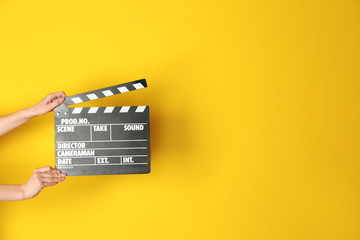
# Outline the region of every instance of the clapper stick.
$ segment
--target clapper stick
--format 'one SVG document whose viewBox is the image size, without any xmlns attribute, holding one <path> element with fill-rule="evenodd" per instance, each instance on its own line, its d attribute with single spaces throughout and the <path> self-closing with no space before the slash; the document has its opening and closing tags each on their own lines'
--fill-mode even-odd
<svg viewBox="0 0 360 240">
<path fill-rule="evenodd" d="M 147 87 L 147 84 L 145 79 L 142 79 L 130 82 L 112 86 L 87 92 L 74 95 L 66 97 L 65 101 L 59 106 L 58 107 L 54 109 L 55 115 L 56 116 L 61 117 L 62 114 L 66 115 L 70 114 L 69 113 L 67 106 L 75 104 L 93 100 L 110 96 L 131 91 L 136 90 Z"/>
<path fill-rule="evenodd" d="M 65 101 L 61 105 L 54 109 L 55 137 L 55 167 L 70 176 L 83 175 L 133 174 L 136 173 L 150 173 L 150 148 L 149 125 L 149 106 L 117 106 L 68 108 L 69 105 L 80 103 L 148 87 L 145 79 L 135 81 L 121 84 L 66 97 Z"/>
</svg>

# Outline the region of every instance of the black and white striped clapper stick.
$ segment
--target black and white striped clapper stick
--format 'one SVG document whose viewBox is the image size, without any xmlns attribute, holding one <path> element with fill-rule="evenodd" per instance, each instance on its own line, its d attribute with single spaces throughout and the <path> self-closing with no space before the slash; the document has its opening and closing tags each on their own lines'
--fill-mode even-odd
<svg viewBox="0 0 360 240">
<path fill-rule="evenodd" d="M 119 106 L 97 107 L 82 107 L 68 108 L 68 105 L 80 103 L 127 92 L 147 87 L 146 79 L 139 80 L 66 97 L 65 101 L 61 105 L 54 109 L 55 118 L 55 167 L 70 176 L 85 175 L 133 174 L 138 173 L 150 173 L 149 113 L 149 106 Z"/>
</svg>

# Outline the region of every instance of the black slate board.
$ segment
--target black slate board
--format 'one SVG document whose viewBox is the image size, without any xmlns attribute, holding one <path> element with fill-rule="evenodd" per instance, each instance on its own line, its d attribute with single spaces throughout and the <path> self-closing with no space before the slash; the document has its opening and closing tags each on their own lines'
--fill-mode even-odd
<svg viewBox="0 0 360 240">
<path fill-rule="evenodd" d="M 63 104 L 58 107 L 54 110 L 55 116 L 55 167 L 70 176 L 85 175 L 133 174 L 150 172 L 150 147 L 149 124 L 149 106 L 143 106 L 101 107 L 67 108 L 68 105 L 113 95 L 146 87 L 147 85 L 145 79 L 118 85 L 72 96 L 67 97 Z"/>
</svg>

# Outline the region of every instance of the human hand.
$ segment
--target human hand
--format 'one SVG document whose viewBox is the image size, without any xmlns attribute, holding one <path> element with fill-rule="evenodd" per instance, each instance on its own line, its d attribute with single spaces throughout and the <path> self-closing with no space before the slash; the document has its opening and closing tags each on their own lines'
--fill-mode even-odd
<svg viewBox="0 0 360 240">
<path fill-rule="evenodd" d="M 41 190 L 45 187 L 53 186 L 60 182 L 65 180 L 65 178 L 66 174 L 62 173 L 61 172 L 61 171 L 53 168 L 49 166 L 45 166 L 47 167 L 43 167 L 35 169 L 29 179 L 26 183 L 22 185 L 23 190 L 24 194 L 24 199 L 32 198 L 39 194 Z"/>
<path fill-rule="evenodd" d="M 39 102 L 33 106 L 29 108 L 30 112 L 32 116 L 36 116 L 40 115 L 45 114 L 51 111 L 56 107 L 62 104 L 64 101 L 66 97 L 65 93 L 63 92 L 55 92 L 57 93 L 53 93 L 49 94 Z"/>
</svg>

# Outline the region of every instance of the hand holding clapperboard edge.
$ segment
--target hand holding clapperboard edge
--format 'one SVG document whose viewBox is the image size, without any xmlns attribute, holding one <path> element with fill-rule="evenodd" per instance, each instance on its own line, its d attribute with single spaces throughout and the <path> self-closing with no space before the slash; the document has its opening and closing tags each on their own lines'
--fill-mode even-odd
<svg viewBox="0 0 360 240">
<path fill-rule="evenodd" d="M 121 84 L 88 92 L 66 97 L 65 101 L 59 106 L 54 109 L 55 135 L 55 167 L 70 176 L 83 175 L 135 174 L 136 173 L 150 173 L 149 106 L 96 107 L 68 108 L 67 106 L 83 102 L 127 92 L 147 87 L 147 84 L 145 79 L 135 81 Z"/>
</svg>

